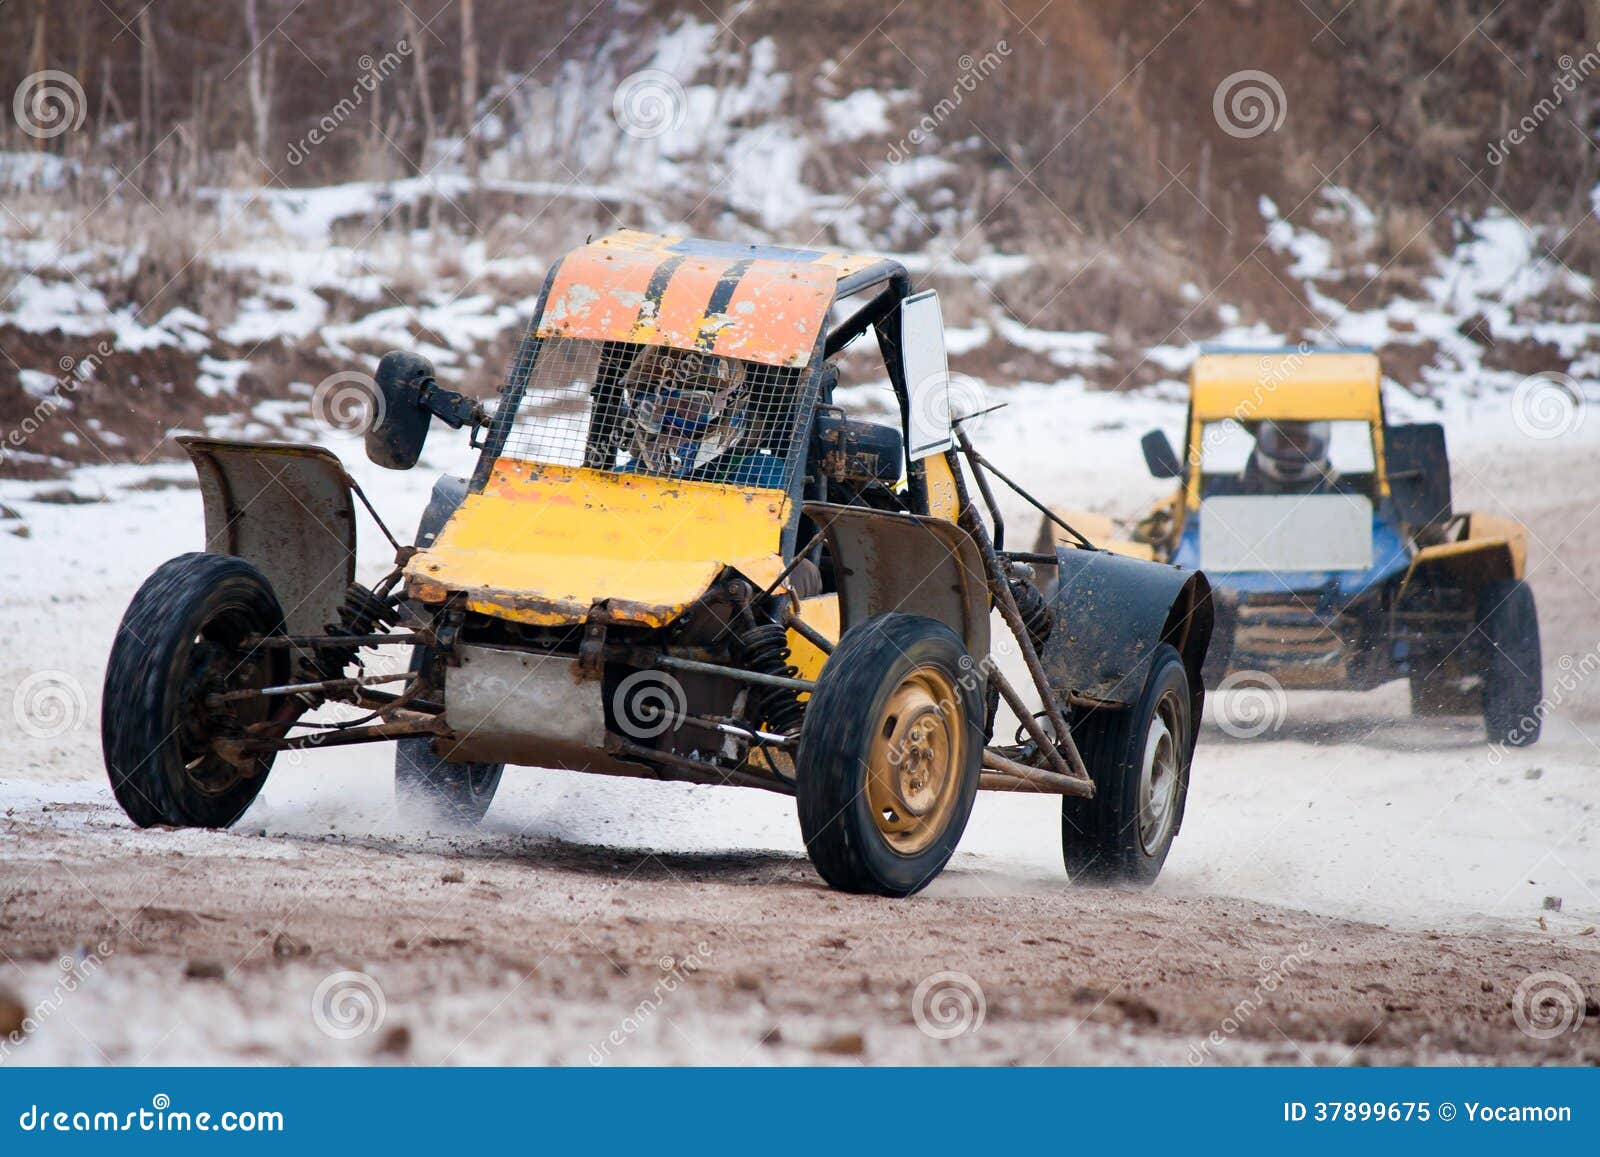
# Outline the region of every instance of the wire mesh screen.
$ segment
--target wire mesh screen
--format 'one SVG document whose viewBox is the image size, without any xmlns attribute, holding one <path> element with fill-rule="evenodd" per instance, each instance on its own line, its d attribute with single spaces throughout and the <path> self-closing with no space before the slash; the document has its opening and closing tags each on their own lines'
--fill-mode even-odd
<svg viewBox="0 0 1600 1157">
<path fill-rule="evenodd" d="M 810 379 L 803 369 L 770 366 L 706 353 L 629 343 L 556 338 L 542 339 L 529 335 L 519 351 L 497 421 L 504 428 L 504 455 L 528 461 L 748 486 L 788 488 L 791 453 L 811 412 Z"/>
</svg>

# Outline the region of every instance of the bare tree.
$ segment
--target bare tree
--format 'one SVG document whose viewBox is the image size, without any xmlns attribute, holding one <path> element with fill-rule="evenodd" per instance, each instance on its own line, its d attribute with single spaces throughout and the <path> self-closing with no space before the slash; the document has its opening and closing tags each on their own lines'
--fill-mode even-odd
<svg viewBox="0 0 1600 1157">
<path fill-rule="evenodd" d="M 261 37 L 258 0 L 245 0 L 246 27 L 249 44 L 246 84 L 250 106 L 253 144 L 256 157 L 264 161 L 270 138 L 272 103 L 272 74 L 274 70 L 274 49 L 264 46 Z"/>
<path fill-rule="evenodd" d="M 478 83 L 478 48 L 474 27 L 474 0 L 460 0 L 462 39 L 462 67 L 461 106 L 463 130 L 463 149 L 467 173 L 471 177 L 478 177 L 479 167 L 475 136 L 475 124 Z"/>
<path fill-rule="evenodd" d="M 423 141 L 418 157 L 418 167 L 426 168 L 428 149 L 437 136 L 437 125 L 432 98 L 424 32 L 414 11 L 408 6 L 405 10 L 406 36 L 411 45 L 416 71 L 416 82 L 423 125 Z"/>
</svg>

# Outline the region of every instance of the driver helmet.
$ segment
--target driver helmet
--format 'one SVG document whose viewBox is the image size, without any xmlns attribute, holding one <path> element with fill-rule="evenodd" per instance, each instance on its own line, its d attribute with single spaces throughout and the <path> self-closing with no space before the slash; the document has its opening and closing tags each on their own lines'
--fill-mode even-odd
<svg viewBox="0 0 1600 1157">
<path fill-rule="evenodd" d="M 735 447 L 745 436 L 748 426 L 749 393 L 742 364 L 713 354 L 651 346 L 639 354 L 622 381 L 629 400 L 631 432 L 628 449 L 638 467 L 655 474 L 684 477 L 698 471 Z"/>
<path fill-rule="evenodd" d="M 1302 483 L 1327 477 L 1330 471 L 1329 452 L 1331 425 L 1326 421 L 1263 421 L 1258 429 L 1253 457 L 1256 467 L 1266 476 L 1282 483 Z"/>
</svg>

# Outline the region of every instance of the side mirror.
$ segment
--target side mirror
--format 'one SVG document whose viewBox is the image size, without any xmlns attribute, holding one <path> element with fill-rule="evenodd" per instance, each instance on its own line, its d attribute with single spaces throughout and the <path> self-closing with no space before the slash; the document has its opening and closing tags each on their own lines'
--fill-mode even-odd
<svg viewBox="0 0 1600 1157">
<path fill-rule="evenodd" d="M 907 432 L 908 455 L 912 462 L 951 449 L 955 445 L 949 395 L 949 375 L 941 310 L 936 291 L 927 291 L 906 298 L 901 304 L 901 367 L 908 395 L 909 417 Z"/>
<path fill-rule="evenodd" d="M 1402 522 L 1414 528 L 1445 523 L 1452 518 L 1452 482 L 1444 429 L 1438 422 L 1385 426 L 1384 435 L 1386 467 L 1395 509 Z"/>
<path fill-rule="evenodd" d="M 399 470 L 411 469 L 418 460 L 426 440 L 431 419 L 438 416 L 454 429 L 468 423 L 481 424 L 482 410 L 463 394 L 438 387 L 433 366 L 425 358 L 403 351 L 390 351 L 380 360 L 375 377 L 377 392 L 374 420 L 364 436 L 368 459 L 385 468 Z"/>
<path fill-rule="evenodd" d="M 1171 443 L 1164 432 L 1160 430 L 1151 430 L 1142 437 L 1141 444 L 1147 467 L 1152 476 L 1158 479 L 1173 479 L 1180 478 L 1183 472 L 1180 460 Z"/>
</svg>

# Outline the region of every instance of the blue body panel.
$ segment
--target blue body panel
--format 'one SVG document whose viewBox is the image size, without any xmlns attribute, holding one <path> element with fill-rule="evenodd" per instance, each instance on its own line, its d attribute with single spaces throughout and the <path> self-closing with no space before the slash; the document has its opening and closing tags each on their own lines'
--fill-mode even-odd
<svg viewBox="0 0 1600 1157">
<path fill-rule="evenodd" d="M 1294 592 L 1320 596 L 1323 612 L 1336 612 L 1405 570 L 1409 566 L 1410 556 L 1404 539 L 1396 526 L 1378 514 L 1373 515 L 1373 565 L 1365 570 L 1307 572 L 1243 571 L 1237 572 L 1205 571 L 1217 592 L 1234 592 L 1248 600 L 1249 594 Z M 1171 563 L 1199 571 L 1199 517 L 1197 513 L 1187 521 Z"/>
</svg>

